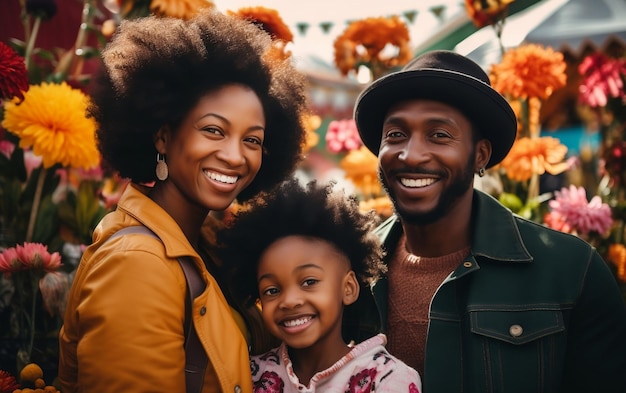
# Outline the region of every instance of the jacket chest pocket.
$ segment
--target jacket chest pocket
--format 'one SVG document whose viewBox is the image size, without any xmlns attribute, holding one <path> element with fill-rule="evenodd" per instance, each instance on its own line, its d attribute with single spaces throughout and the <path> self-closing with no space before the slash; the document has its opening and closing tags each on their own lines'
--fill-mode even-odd
<svg viewBox="0 0 626 393">
<path fill-rule="evenodd" d="M 470 352 L 469 356 L 476 362 L 471 366 L 470 378 L 482 378 L 475 383 L 484 384 L 487 392 L 495 392 L 542 391 L 547 387 L 558 385 L 563 364 L 560 355 L 566 346 L 566 335 L 562 311 L 558 309 L 533 309 L 529 310 L 505 310 L 473 311 L 469 313 L 470 330 L 473 334 L 465 349 Z"/>
</svg>

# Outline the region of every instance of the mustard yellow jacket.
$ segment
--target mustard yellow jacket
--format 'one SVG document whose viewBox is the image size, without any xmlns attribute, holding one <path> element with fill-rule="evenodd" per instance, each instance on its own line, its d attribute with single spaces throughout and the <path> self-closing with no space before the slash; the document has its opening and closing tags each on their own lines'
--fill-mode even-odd
<svg viewBox="0 0 626 393">
<path fill-rule="evenodd" d="M 64 323 L 60 333 L 59 379 L 64 393 L 81 392 L 163 392 L 172 393 L 185 391 L 185 376 L 184 329 L 186 285 L 184 274 L 176 258 L 183 256 L 191 256 L 207 284 L 206 290 L 195 299 L 193 306 L 193 322 L 210 362 L 204 380 L 203 392 L 252 392 L 247 343 L 216 281 L 208 272 L 200 257 L 188 242 L 176 222 L 141 191 L 141 187 L 130 184 L 119 202 L 117 210 L 107 215 L 98 225 L 93 236 L 93 243 L 85 252 L 76 273 L 68 300 Z M 112 234 L 126 226 L 144 225 L 158 235 L 161 240 L 141 234 L 129 234 L 108 240 Z"/>
</svg>

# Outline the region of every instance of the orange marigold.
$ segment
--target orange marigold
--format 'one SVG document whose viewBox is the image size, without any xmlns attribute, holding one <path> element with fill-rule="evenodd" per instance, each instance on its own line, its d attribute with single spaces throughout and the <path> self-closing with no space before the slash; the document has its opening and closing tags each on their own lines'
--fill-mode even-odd
<svg viewBox="0 0 626 393">
<path fill-rule="evenodd" d="M 250 21 L 271 35 L 272 39 L 287 42 L 293 42 L 293 35 L 289 27 L 284 22 L 277 10 L 259 6 L 255 7 L 247 7 L 241 8 L 234 12 L 229 10 L 228 13 Z"/>
<path fill-rule="evenodd" d="M 502 94 L 515 99 L 535 97 L 545 99 L 551 96 L 554 91 L 565 86 L 567 78 L 565 72 L 567 66 L 561 52 L 555 51 L 549 47 L 545 48 L 540 45 L 532 44 L 526 44 L 507 51 L 499 64 L 492 65 L 490 75 L 493 87 Z"/>
<path fill-rule="evenodd" d="M 556 175 L 568 169 L 569 164 L 564 161 L 567 151 L 567 147 L 560 143 L 559 139 L 551 137 L 531 138 L 524 137 L 516 140 L 509 153 L 500 164 L 500 167 L 504 169 L 508 178 L 518 181 L 528 181 L 534 173 L 540 175 L 546 172 Z"/>
<path fill-rule="evenodd" d="M 334 42 L 334 55 L 335 63 L 342 74 L 346 75 L 352 70 L 356 70 L 361 63 L 379 64 L 389 69 L 406 64 L 412 57 L 412 52 L 409 45 L 410 39 L 409 31 L 405 23 L 397 16 L 389 17 L 372 17 L 352 22 Z M 395 46 L 396 50 L 394 55 L 389 56 L 386 51 L 382 51 L 389 45 Z"/>
<path fill-rule="evenodd" d="M 150 3 L 150 10 L 157 15 L 177 18 L 186 20 L 193 18 L 202 8 L 214 8 L 215 4 L 210 0 L 152 0 Z"/>
<path fill-rule="evenodd" d="M 614 243 L 609 246 L 608 254 L 608 258 L 617 268 L 617 275 L 620 280 L 626 282 L 626 245 Z"/>
</svg>

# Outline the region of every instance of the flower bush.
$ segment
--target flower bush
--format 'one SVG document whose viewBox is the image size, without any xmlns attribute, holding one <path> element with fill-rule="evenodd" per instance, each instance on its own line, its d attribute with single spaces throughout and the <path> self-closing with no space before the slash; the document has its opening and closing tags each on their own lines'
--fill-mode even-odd
<svg viewBox="0 0 626 393">
<path fill-rule="evenodd" d="M 0 274 L 0 312 L 2 316 L 0 326 L 0 339 L 3 343 L 1 367 L 9 371 L 18 370 L 35 359 L 46 367 L 56 369 L 57 334 L 65 307 L 65 296 L 70 287 L 72 271 L 78 263 L 84 246 L 90 243 L 93 229 L 99 220 L 112 208 L 125 183 L 102 169 L 95 139 L 96 123 L 85 113 L 90 99 L 84 91 L 90 76 L 83 73 L 82 61 L 100 49 L 86 47 L 88 32 L 103 37 L 97 30 L 91 30 L 96 13 L 92 1 L 85 0 L 84 24 L 77 26 L 76 48 L 52 51 L 34 46 L 41 22 L 56 15 L 56 2 L 22 2 L 22 13 L 25 41 L 12 39 L 9 45 L 0 41 Z M 15 359 L 9 363 L 7 357 Z"/>
</svg>

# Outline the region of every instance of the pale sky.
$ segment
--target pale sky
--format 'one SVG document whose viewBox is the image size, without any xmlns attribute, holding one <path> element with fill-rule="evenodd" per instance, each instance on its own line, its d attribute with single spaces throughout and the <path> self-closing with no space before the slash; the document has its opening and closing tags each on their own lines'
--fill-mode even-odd
<svg viewBox="0 0 626 393">
<path fill-rule="evenodd" d="M 314 55 L 332 64 L 334 39 L 343 32 L 347 25 L 347 21 L 371 17 L 398 15 L 402 16 L 404 12 L 413 10 L 417 11 L 417 15 L 412 24 L 407 22 L 411 37 L 411 43 L 413 48 L 433 34 L 442 23 L 430 10 L 434 6 L 443 5 L 447 7 L 443 17 L 450 18 L 465 12 L 463 0 L 381 0 L 377 1 L 359 0 L 315 0 L 311 1 L 295 0 L 213 0 L 217 8 L 222 11 L 230 10 L 234 11 L 242 7 L 261 6 L 277 10 L 294 35 L 294 42 L 291 49 L 296 59 L 301 56 Z M 305 35 L 301 35 L 296 26 L 298 22 L 307 22 L 310 26 Z M 333 22 L 333 27 L 326 35 L 318 25 L 324 22 Z"/>
</svg>

